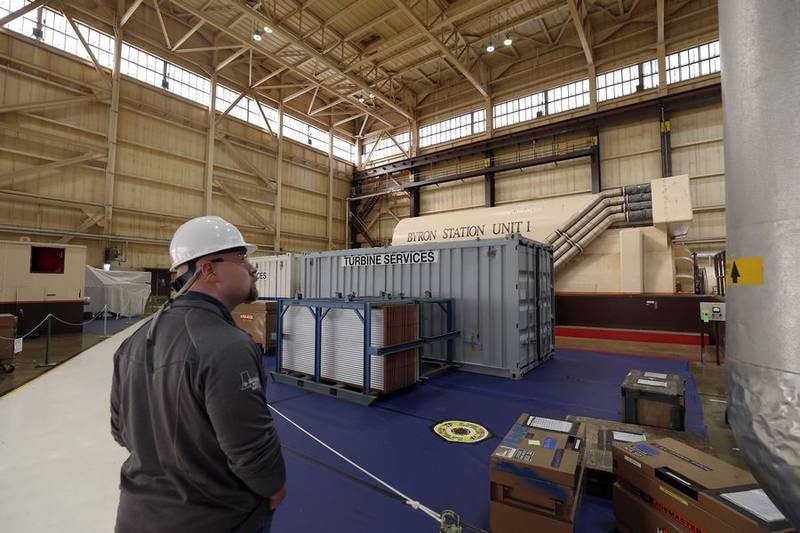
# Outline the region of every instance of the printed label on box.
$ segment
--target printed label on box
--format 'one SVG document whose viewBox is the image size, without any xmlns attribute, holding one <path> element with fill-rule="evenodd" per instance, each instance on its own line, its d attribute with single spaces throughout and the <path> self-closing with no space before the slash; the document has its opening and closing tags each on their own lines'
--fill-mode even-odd
<svg viewBox="0 0 800 533">
<path fill-rule="evenodd" d="M 640 444 L 635 447 L 644 453 L 651 456 L 656 455 L 659 453 L 659 452 L 649 446 L 648 446 L 644 444 Z"/>
<path fill-rule="evenodd" d="M 570 422 L 560 420 L 556 420 L 540 417 L 529 417 L 527 424 L 532 427 L 552 431 L 568 433 L 572 430 L 573 424 Z"/>
<path fill-rule="evenodd" d="M 517 450 L 513 448 L 505 446 L 499 446 L 494 455 L 507 458 L 512 458 L 515 454 Z"/>
<path fill-rule="evenodd" d="M 644 385 L 660 387 L 665 388 L 668 386 L 667 382 L 659 381 L 648 379 L 638 379 L 636 384 Z"/>
<path fill-rule="evenodd" d="M 15 339 L 14 340 L 14 354 L 16 354 L 22 352 L 23 348 L 23 338 L 17 338 Z"/>
<path fill-rule="evenodd" d="M 548 437 L 544 439 L 543 443 L 543 447 L 547 449 L 555 449 L 557 443 L 556 439 L 555 439 L 551 437 Z"/>
<path fill-rule="evenodd" d="M 633 459 L 626 455 L 624 458 L 626 461 L 632 464 L 638 468 L 641 468 L 641 463 Z"/>
<path fill-rule="evenodd" d="M 649 372 L 644 372 L 644 377 L 650 378 L 663 379 L 661 380 L 667 379 L 668 375 L 668 374 L 663 373 Z"/>
<path fill-rule="evenodd" d="M 615 441 L 632 443 L 645 441 L 647 439 L 645 434 L 641 434 L 626 432 L 616 431 L 612 431 L 613 439 Z"/>
</svg>

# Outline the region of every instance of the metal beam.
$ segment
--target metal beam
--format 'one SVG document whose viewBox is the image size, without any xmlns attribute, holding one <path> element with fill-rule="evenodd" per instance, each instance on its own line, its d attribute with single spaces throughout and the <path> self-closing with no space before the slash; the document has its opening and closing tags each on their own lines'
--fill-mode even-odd
<svg viewBox="0 0 800 533">
<path fill-rule="evenodd" d="M 593 132 L 592 145 L 592 151 L 590 163 L 591 167 L 591 190 L 594 195 L 602 191 L 601 162 L 599 136 L 599 131 L 596 127 Z"/>
<path fill-rule="evenodd" d="M 593 56 L 591 48 L 585 29 L 583 22 L 583 18 L 580 16 L 577 5 L 577 0 L 568 0 L 568 5 L 571 17 L 589 66 L 594 64 Z"/>
<path fill-rule="evenodd" d="M 213 189 L 213 175 L 215 148 L 216 130 L 216 122 L 217 122 L 215 105 L 217 89 L 217 75 L 215 72 L 210 79 L 210 100 L 207 112 L 207 129 L 206 158 L 204 170 L 204 196 L 203 213 L 206 215 L 212 215 Z"/>
<path fill-rule="evenodd" d="M 123 15 L 119 23 L 119 26 L 122 27 L 124 26 L 143 2 L 143 0 L 134 0 L 133 4 L 131 5 Z"/>
<path fill-rule="evenodd" d="M 560 154 L 551 155 L 540 157 L 533 157 L 529 159 L 503 164 L 497 164 L 487 168 L 479 168 L 469 171 L 462 172 L 457 174 L 416 182 L 410 182 L 403 185 L 404 189 L 410 189 L 435 185 L 443 183 L 471 178 L 491 173 L 501 172 L 528 167 L 591 156 L 591 148 L 573 150 Z"/>
<path fill-rule="evenodd" d="M 248 41 L 244 39 L 231 29 L 222 24 L 206 19 L 202 11 L 192 6 L 184 0 L 171 0 L 172 4 L 178 7 L 182 10 L 198 18 L 204 19 L 206 23 L 212 26 L 232 39 L 241 43 L 241 45 L 252 47 L 267 58 L 281 66 L 285 70 L 291 70 L 311 83 L 319 83 L 314 77 L 277 57 L 268 50 L 259 46 L 255 47 Z M 362 104 L 350 100 L 349 105 L 356 107 L 361 110 L 369 113 L 374 117 L 390 126 L 394 126 L 379 113 Z M 249 13 L 258 14 L 245 6 L 237 4 L 235 6 Z M 340 96 L 332 88 L 325 86 L 326 90 L 338 96 Z M 266 23 L 274 26 L 271 20 L 264 17 Z"/>
<path fill-rule="evenodd" d="M 16 19 L 23 16 L 29 12 L 40 8 L 48 4 L 50 0 L 36 0 L 15 11 L 10 13 L 4 17 L 0 18 L 0 27 L 2 27 Z"/>
<path fill-rule="evenodd" d="M 171 49 L 170 39 L 164 22 L 158 2 L 160 0 L 153 0 L 154 6 L 161 30 L 164 37 L 165 42 L 167 49 Z"/>
<path fill-rule="evenodd" d="M 668 114 L 663 106 L 659 110 L 660 134 L 661 157 L 662 169 L 662 177 L 667 177 L 672 176 L 672 154 L 671 131 L 671 123 Z"/>
<path fill-rule="evenodd" d="M 476 89 L 483 97 L 488 98 L 489 96 L 488 90 L 475 77 L 455 56 L 425 25 L 405 3 L 404 0 L 393 0 L 397 6 L 427 38 L 447 58 L 448 62 L 464 76 Z M 411 115 L 405 118 L 412 119 Z"/>
<path fill-rule="evenodd" d="M 276 134 L 272 129 L 270 125 L 269 120 L 264 111 L 260 99 L 256 98 L 255 96 L 251 95 L 251 96 L 256 104 L 259 111 L 264 121 L 268 131 L 269 131 L 270 135 L 275 136 Z"/>
<path fill-rule="evenodd" d="M 185 48 L 174 51 L 179 54 L 183 54 L 199 52 L 215 51 L 224 50 L 233 50 L 240 49 L 242 45 L 223 45 L 219 46 L 208 46 L 189 48 Z"/>
<path fill-rule="evenodd" d="M 222 179 L 214 179 L 214 185 L 220 188 L 226 196 L 227 196 L 259 223 L 266 231 L 270 232 L 274 231 L 274 227 L 265 220 L 257 211 L 247 204 L 229 188 L 227 186 Z"/>
<path fill-rule="evenodd" d="M 42 172 L 71 166 L 91 161 L 99 160 L 105 157 L 103 153 L 90 152 L 62 160 L 58 160 L 40 165 L 36 165 L 19 170 L 10 171 L 0 175 L 0 189 L 5 189 L 12 186 L 15 180 Z"/>
<path fill-rule="evenodd" d="M 276 180 L 270 178 L 263 174 L 261 170 L 256 165 L 251 162 L 243 155 L 239 151 L 226 137 L 223 136 L 218 139 L 226 147 L 233 160 L 243 169 L 254 174 L 259 179 L 270 189 L 275 190 L 277 186 Z"/>
<path fill-rule="evenodd" d="M 185 43 L 188 39 L 202 27 L 205 22 L 202 20 L 200 20 L 181 37 L 176 42 L 172 48 L 171 47 L 172 51 L 177 51 L 179 47 Z"/>
<path fill-rule="evenodd" d="M 307 93 L 312 90 L 320 88 L 318 84 L 316 85 L 312 85 L 306 86 L 299 90 L 283 98 L 283 100 L 285 103 L 295 99 Z"/>
<path fill-rule="evenodd" d="M 303 40 L 292 31 L 288 29 L 262 12 L 251 9 L 245 3 L 234 2 L 233 5 L 240 13 L 248 13 L 255 17 L 261 25 L 268 25 L 278 34 L 283 38 L 292 42 L 293 44 L 337 74 L 347 79 L 365 92 L 371 92 L 372 90 L 366 82 L 357 77 L 345 73 L 344 69 Z M 385 105 L 404 117 L 408 119 L 412 118 L 411 113 L 388 98 L 380 93 L 376 93 L 375 97 Z"/>
<path fill-rule="evenodd" d="M 390 133 L 386 131 L 386 134 L 398 149 L 407 157 L 411 156 L 410 155 L 398 142 L 394 136 Z"/>
<path fill-rule="evenodd" d="M 329 160 L 328 190 L 327 215 L 327 224 L 328 246 L 329 251 L 333 249 L 333 209 L 334 187 L 334 164 L 335 162 L 333 154 L 334 137 L 332 128 L 329 132 L 329 148 L 328 152 Z"/>
<path fill-rule="evenodd" d="M 62 12 L 82 46 L 89 56 L 93 64 L 96 71 L 105 85 L 111 90 L 111 81 L 99 63 L 94 53 L 89 46 L 73 19 L 68 13 L 63 2 L 59 2 L 59 6 Z"/>
<path fill-rule="evenodd" d="M 652 117 L 652 111 L 661 105 L 668 109 L 681 109 L 704 105 L 713 102 L 719 102 L 721 98 L 720 83 L 701 88 L 645 100 L 633 104 L 581 116 L 529 129 L 521 132 L 508 134 L 491 139 L 478 141 L 454 148 L 390 163 L 354 172 L 353 180 L 358 181 L 453 159 L 504 147 L 527 142 L 540 138 L 547 138 L 557 135 L 582 131 L 591 131 L 597 123 L 609 123 L 619 120 L 642 115 Z"/>
<path fill-rule="evenodd" d="M 548 13 L 562 9 L 565 5 L 562 0 L 556 3 L 551 3 L 544 7 L 533 12 L 525 13 L 514 18 L 505 21 L 498 27 L 492 29 L 477 36 L 476 42 L 480 42 L 497 34 L 505 32 L 530 20 L 543 20 L 540 18 Z M 404 65 L 392 69 L 397 75 L 401 75 L 416 69 L 435 60 L 441 59 L 442 53 L 434 53 L 410 62 Z M 405 50 L 399 52 L 392 57 L 376 62 L 376 66 L 381 67 L 387 63 L 405 54 L 409 50 Z M 567 27 L 566 23 L 563 28 Z"/>
<path fill-rule="evenodd" d="M 250 49 L 243 46 L 238 50 L 230 55 L 215 67 L 215 73 L 220 71 L 230 64 L 239 57 L 245 53 Z"/>
<path fill-rule="evenodd" d="M 281 251 L 282 247 L 282 212 L 283 194 L 282 190 L 283 180 L 283 166 L 284 144 L 283 132 L 284 110 L 284 105 L 282 101 L 278 107 L 278 128 L 276 166 L 276 196 L 274 209 L 275 225 L 274 248 L 276 252 Z"/>
<path fill-rule="evenodd" d="M 121 71 L 121 57 L 123 37 L 122 23 L 121 19 L 115 21 L 114 28 L 115 44 L 114 53 L 114 60 L 111 79 L 111 104 L 109 109 L 107 131 L 107 159 L 104 183 L 104 215 L 105 223 L 104 232 L 109 235 L 112 230 L 115 184 L 116 174 L 117 138 L 120 101 Z M 117 13 L 121 12 L 125 4 L 125 0 L 117 0 Z"/>
<path fill-rule="evenodd" d="M 344 124 L 353 120 L 366 116 L 366 114 L 359 114 L 357 115 L 351 116 L 334 123 L 334 127 L 343 125 Z"/>
<path fill-rule="evenodd" d="M 98 224 L 104 217 L 104 213 L 101 211 L 100 213 L 93 215 L 88 215 L 86 219 L 74 231 L 78 233 L 81 233 L 86 231 L 93 226 Z M 76 235 L 66 235 L 58 241 L 61 244 L 68 244 Z"/>
<path fill-rule="evenodd" d="M 247 92 L 243 91 L 238 96 L 220 115 L 219 119 L 221 119 L 228 115 L 228 114 L 245 96 Z M 211 105 L 213 106 L 214 101 Z"/>
<path fill-rule="evenodd" d="M 90 101 L 97 101 L 98 97 L 94 95 L 84 95 L 86 96 L 73 97 L 64 99 L 39 102 L 35 102 L 23 104 L 15 104 L 0 107 L 0 114 L 15 112 L 24 112 L 37 111 L 68 106 Z"/>
</svg>

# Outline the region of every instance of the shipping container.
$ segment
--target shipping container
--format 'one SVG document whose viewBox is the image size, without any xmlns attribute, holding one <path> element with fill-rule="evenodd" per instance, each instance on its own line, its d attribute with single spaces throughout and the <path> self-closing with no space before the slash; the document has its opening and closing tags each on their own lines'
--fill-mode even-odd
<svg viewBox="0 0 800 533">
<path fill-rule="evenodd" d="M 554 350 L 554 299 L 552 251 L 551 247 L 514 235 L 502 239 L 467 241 L 310 253 L 303 256 L 301 267 L 301 293 L 308 298 L 324 298 L 351 295 L 361 297 L 380 296 L 384 293 L 409 297 L 440 297 L 454 299 L 454 329 L 461 333 L 455 340 L 453 362 L 465 370 L 517 379 L 549 358 Z M 447 331 L 444 312 L 434 306 L 424 306 L 420 327 L 423 336 L 432 336 Z M 423 357 L 445 361 L 446 347 L 442 343 L 425 346 Z"/>
<path fill-rule="evenodd" d="M 272 299 L 284 297 L 294 297 L 299 289 L 299 274 L 300 254 L 284 254 L 277 255 L 254 257 L 249 261 L 259 269 L 256 275 L 259 299 Z"/>
</svg>

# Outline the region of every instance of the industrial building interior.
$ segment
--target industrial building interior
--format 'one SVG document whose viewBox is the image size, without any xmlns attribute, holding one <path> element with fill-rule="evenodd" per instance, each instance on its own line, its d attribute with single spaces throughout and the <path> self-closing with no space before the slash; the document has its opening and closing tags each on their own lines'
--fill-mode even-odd
<svg viewBox="0 0 800 533">
<path fill-rule="evenodd" d="M 230 499 L 182 494 L 184 508 L 152 506 L 136 525 L 121 525 L 126 473 L 142 452 L 112 436 L 119 361 L 137 330 L 147 330 L 148 356 L 155 325 L 190 297 L 197 259 L 241 248 L 216 246 L 211 230 L 196 237 L 199 252 L 178 262 L 180 232 L 201 220 L 253 247 L 245 262 L 259 297 L 221 304 L 226 328 L 258 353 L 259 376 L 234 384 L 246 392 L 253 378 L 279 438 L 288 493 L 270 516 L 272 531 L 401 532 L 790 532 L 800 525 L 800 283 L 796 275 L 800 251 L 800 117 L 800 1 L 779 0 L 0 0 L 0 503 L 2 531 L 271 531 L 246 521 L 227 529 L 191 516 L 190 508 L 224 512 Z M 147 474 L 168 485 L 175 475 L 167 463 Z M 148 387 L 132 393 L 132 403 L 157 401 Z M 238 490 L 272 503 L 242 477 Z M 238 466 L 231 455 L 220 468 L 235 478 Z M 213 453 L 229 453 L 220 436 Z"/>
</svg>

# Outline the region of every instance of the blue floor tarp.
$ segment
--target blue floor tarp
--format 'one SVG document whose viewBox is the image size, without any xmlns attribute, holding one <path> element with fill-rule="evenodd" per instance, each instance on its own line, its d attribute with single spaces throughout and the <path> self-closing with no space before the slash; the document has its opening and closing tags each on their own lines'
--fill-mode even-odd
<svg viewBox="0 0 800 533">
<path fill-rule="evenodd" d="M 466 523 L 489 530 L 489 456 L 522 411 L 560 419 L 570 414 L 617 420 L 621 419 L 620 383 L 631 368 L 684 375 L 686 382 L 687 430 L 706 434 L 697 388 L 687 362 L 560 349 L 555 358 L 516 381 L 457 371 L 438 376 L 423 384 L 365 407 L 269 381 L 268 400 L 284 414 L 352 460 L 411 497 L 438 511 L 453 508 Z M 275 415 L 287 461 L 290 493 L 274 519 L 274 533 L 302 531 L 393 532 L 437 532 L 435 521 L 381 492 L 376 483 Z M 434 435 L 430 426 L 443 419 L 462 419 L 484 424 L 495 436 L 477 445 L 448 444 Z M 611 501 L 585 496 L 579 514 L 578 531 L 595 532 L 613 531 L 614 519 Z M 272 368 L 272 359 L 267 360 L 268 368 Z"/>
</svg>

